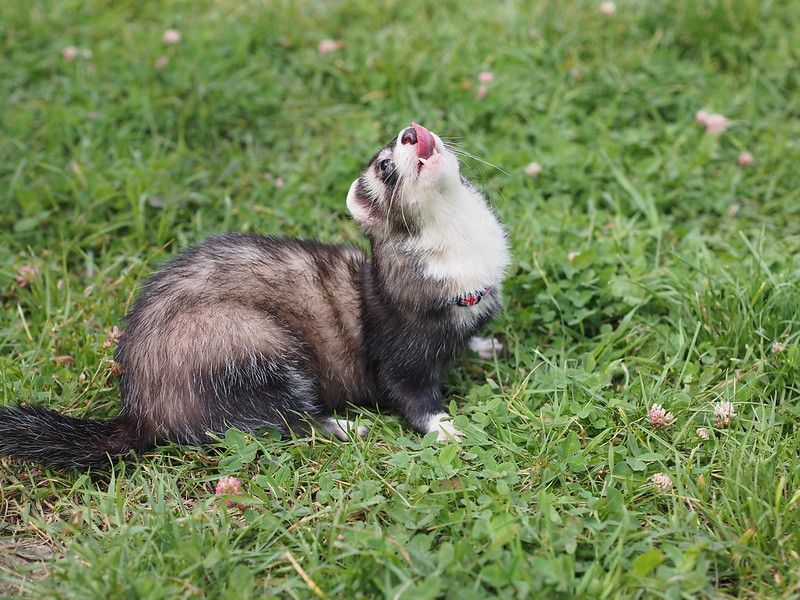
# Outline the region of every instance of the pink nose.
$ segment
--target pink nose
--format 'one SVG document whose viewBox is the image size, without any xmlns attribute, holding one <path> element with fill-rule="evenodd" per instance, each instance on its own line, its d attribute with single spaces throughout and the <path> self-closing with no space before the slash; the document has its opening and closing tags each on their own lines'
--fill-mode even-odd
<svg viewBox="0 0 800 600">
<path fill-rule="evenodd" d="M 417 144 L 417 136 L 415 131 L 413 127 L 407 127 L 403 132 L 401 138 L 401 144 Z"/>
</svg>

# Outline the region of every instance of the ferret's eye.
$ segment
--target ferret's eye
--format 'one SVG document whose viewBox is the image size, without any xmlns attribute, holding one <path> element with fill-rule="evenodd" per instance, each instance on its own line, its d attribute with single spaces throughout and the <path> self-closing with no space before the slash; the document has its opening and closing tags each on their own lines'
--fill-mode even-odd
<svg viewBox="0 0 800 600">
<path fill-rule="evenodd" d="M 378 164 L 379 169 L 382 173 L 386 173 L 388 171 L 393 167 L 393 163 L 391 159 L 382 159 Z"/>
</svg>

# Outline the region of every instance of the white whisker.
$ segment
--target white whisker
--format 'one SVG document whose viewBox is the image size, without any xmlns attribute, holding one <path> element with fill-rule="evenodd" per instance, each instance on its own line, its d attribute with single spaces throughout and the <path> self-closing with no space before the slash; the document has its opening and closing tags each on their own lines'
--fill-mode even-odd
<svg viewBox="0 0 800 600">
<path fill-rule="evenodd" d="M 508 176 L 511 175 L 503 169 L 498 166 L 475 155 L 453 144 L 448 144 L 448 147 L 454 152 L 459 155 L 463 156 L 481 163 L 491 167 L 495 169 Z"/>
</svg>

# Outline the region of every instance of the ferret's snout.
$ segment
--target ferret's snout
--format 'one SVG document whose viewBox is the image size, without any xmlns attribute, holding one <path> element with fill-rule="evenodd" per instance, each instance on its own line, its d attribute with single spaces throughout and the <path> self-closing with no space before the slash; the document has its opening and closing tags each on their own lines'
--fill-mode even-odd
<svg viewBox="0 0 800 600">
<path fill-rule="evenodd" d="M 402 144 L 416 144 L 418 140 L 417 141 L 417 136 L 415 131 L 413 127 L 407 127 L 402 133 L 400 140 Z"/>
</svg>

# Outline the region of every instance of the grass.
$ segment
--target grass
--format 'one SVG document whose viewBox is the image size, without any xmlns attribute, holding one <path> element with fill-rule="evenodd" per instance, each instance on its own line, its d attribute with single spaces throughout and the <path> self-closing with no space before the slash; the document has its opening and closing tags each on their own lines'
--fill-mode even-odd
<svg viewBox="0 0 800 600">
<path fill-rule="evenodd" d="M 515 259 L 506 281 L 507 312 L 491 326 L 507 347 L 493 362 L 466 356 L 455 365 L 445 384 L 456 426 L 469 434 L 459 446 L 412 434 L 395 416 L 360 412 L 371 436 L 345 444 L 324 439 L 278 440 L 232 432 L 209 449 L 166 447 L 104 473 L 54 472 L 3 458 L 0 466 L 0 593 L 63 598 L 745 598 L 800 598 L 800 408 L 800 1 L 739 0 L 618 1 L 615 16 L 603 17 L 596 1 L 391 2 L 8 0 L 0 4 L 0 205 L 0 403 L 37 402 L 74 415 L 109 416 L 117 410 L 116 382 L 107 370 L 106 332 L 121 319 L 142 281 L 170 255 L 213 232 L 232 230 L 303 236 L 344 243 L 364 244 L 343 203 L 349 184 L 376 149 L 392 134 L 415 119 L 487 162 L 464 160 L 463 171 L 489 195 L 508 228 Z M 213 496 L 216 481 L 227 474 L 242 479 L 245 494 L 229 507 Z M 710 134 L 693 120 L 698 109 L 720 112 L 732 120 L 726 131 Z M 738 415 L 727 428 L 714 427 L 714 403 L 731 401 Z M 669 428 L 654 429 L 646 415 L 657 402 L 676 417 Z M 476 99 L 480 71 L 495 73 L 483 100 Z M 667 473 L 674 485 L 662 493 L 650 483 L 655 473 Z M 325 37 L 346 45 L 323 57 L 317 45 Z M 181 31 L 182 42 L 167 47 L 161 37 L 169 27 Z M 24 288 L 15 279 L 26 264 L 38 272 Z M 531 160 L 544 167 L 535 179 L 523 173 Z M 754 164 L 740 168 L 736 158 L 747 150 Z M 70 44 L 80 53 L 72 62 L 61 56 Z"/>
</svg>

